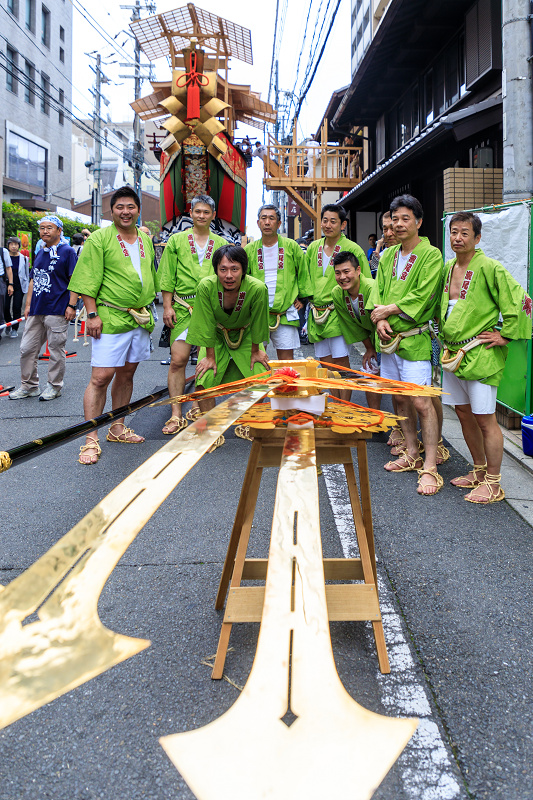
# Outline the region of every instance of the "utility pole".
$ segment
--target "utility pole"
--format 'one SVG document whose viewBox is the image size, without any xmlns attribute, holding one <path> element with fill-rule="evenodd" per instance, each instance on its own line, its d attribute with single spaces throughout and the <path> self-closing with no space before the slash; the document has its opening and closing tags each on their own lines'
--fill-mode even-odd
<svg viewBox="0 0 533 800">
<path fill-rule="evenodd" d="M 134 188 L 139 197 L 141 204 L 139 216 L 139 225 L 142 220 L 142 178 L 144 159 L 144 147 L 141 141 L 141 120 L 139 115 L 135 112 L 133 124 L 133 145 L 132 162 L 134 181 Z M 137 100 L 141 97 L 141 85 L 143 78 L 141 74 L 141 49 L 137 38 L 135 38 L 134 55 L 134 76 L 119 76 L 125 78 L 134 78 L 134 99 Z M 121 9 L 132 11 L 131 20 L 132 22 L 140 19 L 141 4 L 141 0 L 135 0 L 135 5 L 120 5 Z M 144 6 L 147 11 L 151 13 L 155 13 L 156 7 L 155 3 L 149 0 L 145 0 Z M 121 66 L 131 66 L 128 64 L 121 64 Z"/>
<path fill-rule="evenodd" d="M 502 83 L 503 105 L 503 151 L 504 183 L 503 202 L 510 202 L 531 197 L 533 193 L 533 140 L 532 135 L 533 113 L 532 64 L 532 21 L 533 3 L 529 0 L 503 0 L 502 11 L 503 79 Z"/>
<path fill-rule="evenodd" d="M 277 116 L 274 128 L 274 133 L 276 141 L 279 141 L 279 60 L 276 60 L 275 65 L 275 108 Z M 276 207 L 279 208 L 280 202 L 280 190 L 273 191 L 273 202 Z"/>
<path fill-rule="evenodd" d="M 98 53 L 96 56 L 96 68 L 90 67 L 95 73 L 95 88 L 90 92 L 94 95 L 95 106 L 93 118 L 93 125 L 95 141 L 95 157 L 94 162 L 86 162 L 86 165 L 93 174 L 94 178 L 94 186 L 92 191 L 91 210 L 91 220 L 93 224 L 100 225 L 102 214 L 102 187 L 101 182 L 102 160 L 101 127 L 102 120 L 101 115 L 101 103 L 102 99 L 108 106 L 109 102 L 102 94 L 101 90 L 102 84 L 110 83 L 108 79 L 102 72 L 101 67 L 101 57 Z"/>
</svg>

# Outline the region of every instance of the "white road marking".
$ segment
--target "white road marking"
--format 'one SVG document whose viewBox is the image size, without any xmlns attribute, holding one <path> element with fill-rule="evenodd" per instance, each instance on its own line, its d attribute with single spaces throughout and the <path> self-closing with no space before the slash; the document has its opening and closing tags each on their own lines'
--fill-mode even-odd
<svg viewBox="0 0 533 800">
<path fill-rule="evenodd" d="M 426 689 L 418 677 L 412 652 L 404 633 L 401 619 L 395 608 L 392 593 L 377 564 L 381 611 L 391 670 L 390 675 L 382 675 L 377 669 L 377 680 L 380 687 L 383 706 L 394 716 L 417 716 L 420 721 L 416 732 L 399 759 L 406 796 L 415 800 L 452 800 L 461 796 L 461 791 L 456 779 L 454 767 L 433 716 Z M 358 557 L 358 549 L 345 475 L 342 465 L 323 465 L 322 469 L 344 556 L 348 558 Z M 367 636 L 373 641 L 371 624 L 367 623 Z"/>
</svg>

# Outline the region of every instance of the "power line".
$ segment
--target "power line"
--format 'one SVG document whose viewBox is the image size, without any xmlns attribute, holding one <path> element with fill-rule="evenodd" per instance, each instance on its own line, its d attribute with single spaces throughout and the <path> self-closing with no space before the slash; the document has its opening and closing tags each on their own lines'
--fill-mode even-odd
<svg viewBox="0 0 533 800">
<path fill-rule="evenodd" d="M 5 64 L 0 61 L 0 68 L 6 72 L 12 74 L 13 66 L 18 74 L 16 78 L 22 86 L 30 89 L 38 99 L 46 99 L 53 111 L 66 114 L 71 122 L 81 131 L 102 144 L 109 150 L 119 156 L 124 160 L 124 151 L 117 146 L 108 141 L 105 137 L 98 137 L 94 129 L 87 123 L 75 116 L 69 108 L 58 100 L 49 92 L 17 66 L 10 63 Z M 147 173 L 146 171 L 154 168 L 149 164 L 143 161 L 143 171 L 151 178 L 157 177 L 152 173 Z M 0 52 L 0 56 L 5 59 L 5 55 Z M 56 87 L 51 85 L 51 89 Z"/>
<path fill-rule="evenodd" d="M 129 61 L 131 66 L 136 65 L 130 54 L 114 39 L 113 39 L 89 12 L 78 0 L 70 0 L 70 2 L 73 7 L 106 42 L 109 45 L 116 51 L 120 51 L 123 57 Z M 122 28 L 119 33 L 123 31 Z"/>
<path fill-rule="evenodd" d="M 306 87 L 300 95 L 297 108 L 294 116 L 298 116 L 299 112 L 304 99 L 311 85 L 319 65 L 335 20 L 336 15 L 340 6 L 341 0 L 337 0 L 337 4 L 331 18 L 329 26 L 321 49 L 313 70 Z"/>
</svg>

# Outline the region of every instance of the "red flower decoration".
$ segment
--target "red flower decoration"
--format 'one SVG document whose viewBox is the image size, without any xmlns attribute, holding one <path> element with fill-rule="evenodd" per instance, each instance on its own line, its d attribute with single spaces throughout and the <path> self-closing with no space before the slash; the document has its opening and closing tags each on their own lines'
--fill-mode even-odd
<svg viewBox="0 0 533 800">
<path fill-rule="evenodd" d="M 295 378 L 299 378 L 300 374 L 297 371 L 290 367 L 286 367 L 275 370 L 274 374 L 272 375 L 277 376 L 285 375 L 289 377 Z"/>
</svg>

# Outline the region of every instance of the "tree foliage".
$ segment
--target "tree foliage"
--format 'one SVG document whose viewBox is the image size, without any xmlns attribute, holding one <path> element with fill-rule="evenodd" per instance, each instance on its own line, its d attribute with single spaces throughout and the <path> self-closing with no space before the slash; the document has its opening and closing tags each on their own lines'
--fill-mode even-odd
<svg viewBox="0 0 533 800">
<path fill-rule="evenodd" d="M 18 230 L 30 231 L 32 234 L 32 239 L 34 246 L 39 238 L 39 223 L 41 219 L 49 213 L 55 212 L 32 212 L 16 204 L 2 202 L 2 211 L 4 219 L 4 231 L 5 243 L 10 236 L 16 236 Z M 80 232 L 84 227 L 92 232 L 98 229 L 99 226 L 78 221 L 60 215 L 56 215 L 63 221 L 63 232 L 66 237 L 72 237 L 73 233 Z"/>
</svg>

